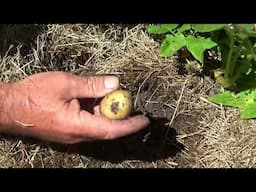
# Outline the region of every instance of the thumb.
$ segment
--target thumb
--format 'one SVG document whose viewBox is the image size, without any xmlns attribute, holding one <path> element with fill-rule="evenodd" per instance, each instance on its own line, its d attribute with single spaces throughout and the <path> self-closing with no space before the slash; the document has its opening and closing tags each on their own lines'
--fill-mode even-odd
<svg viewBox="0 0 256 192">
<path fill-rule="evenodd" d="M 72 75 L 72 78 L 70 86 L 71 96 L 74 98 L 81 98 L 88 97 L 93 98 L 102 97 L 106 95 L 108 93 L 119 88 L 119 81 L 118 77 L 114 76 L 92 76 L 84 77 Z"/>
</svg>

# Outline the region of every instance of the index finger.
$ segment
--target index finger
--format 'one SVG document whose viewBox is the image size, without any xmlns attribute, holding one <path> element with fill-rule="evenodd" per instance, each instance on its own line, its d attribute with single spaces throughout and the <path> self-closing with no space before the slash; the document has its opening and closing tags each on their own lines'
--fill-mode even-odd
<svg viewBox="0 0 256 192">
<path fill-rule="evenodd" d="M 81 111 L 80 118 L 80 122 L 82 123 L 80 126 L 80 131 L 81 135 L 83 135 L 88 138 L 88 136 L 92 138 L 99 139 L 107 140 L 114 139 L 128 135 L 132 134 L 146 127 L 149 123 L 149 119 L 145 116 L 141 115 L 136 115 L 138 116 L 131 117 L 125 120 L 111 120 L 106 118 L 102 116 L 93 115 L 85 111 Z"/>
</svg>

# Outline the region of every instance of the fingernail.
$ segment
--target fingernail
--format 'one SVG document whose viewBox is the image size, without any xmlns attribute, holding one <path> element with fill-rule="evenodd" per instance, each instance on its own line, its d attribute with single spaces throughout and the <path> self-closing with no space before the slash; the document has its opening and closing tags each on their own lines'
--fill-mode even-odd
<svg viewBox="0 0 256 192">
<path fill-rule="evenodd" d="M 117 77 L 113 76 L 108 76 L 106 77 L 105 77 L 104 81 L 104 85 L 106 89 L 114 89 L 118 88 L 119 84 L 119 79 Z"/>
</svg>

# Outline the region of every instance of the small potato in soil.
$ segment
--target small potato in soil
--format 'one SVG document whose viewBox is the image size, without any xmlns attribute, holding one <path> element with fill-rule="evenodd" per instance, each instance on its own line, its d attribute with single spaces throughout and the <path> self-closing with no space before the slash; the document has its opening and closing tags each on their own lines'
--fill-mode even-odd
<svg viewBox="0 0 256 192">
<path fill-rule="evenodd" d="M 104 97 L 100 104 L 100 111 L 102 115 L 109 119 L 118 120 L 120 120 L 125 119 L 129 117 L 132 111 L 132 96 L 130 92 L 125 90 L 115 90 Z"/>
</svg>

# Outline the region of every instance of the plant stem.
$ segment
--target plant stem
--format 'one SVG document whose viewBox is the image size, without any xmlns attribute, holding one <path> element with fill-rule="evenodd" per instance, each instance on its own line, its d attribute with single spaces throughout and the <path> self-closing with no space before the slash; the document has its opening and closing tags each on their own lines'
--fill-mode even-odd
<svg viewBox="0 0 256 192">
<path fill-rule="evenodd" d="M 229 44 L 229 48 L 230 48 L 228 53 L 227 60 L 225 64 L 224 79 L 229 82 L 229 78 L 231 74 L 229 73 L 232 71 L 232 67 L 235 67 L 232 64 L 231 60 L 233 52 L 234 41 L 233 34 L 232 30 L 228 27 L 227 28 L 226 26 L 225 31 L 228 36 L 230 42 Z"/>
</svg>

